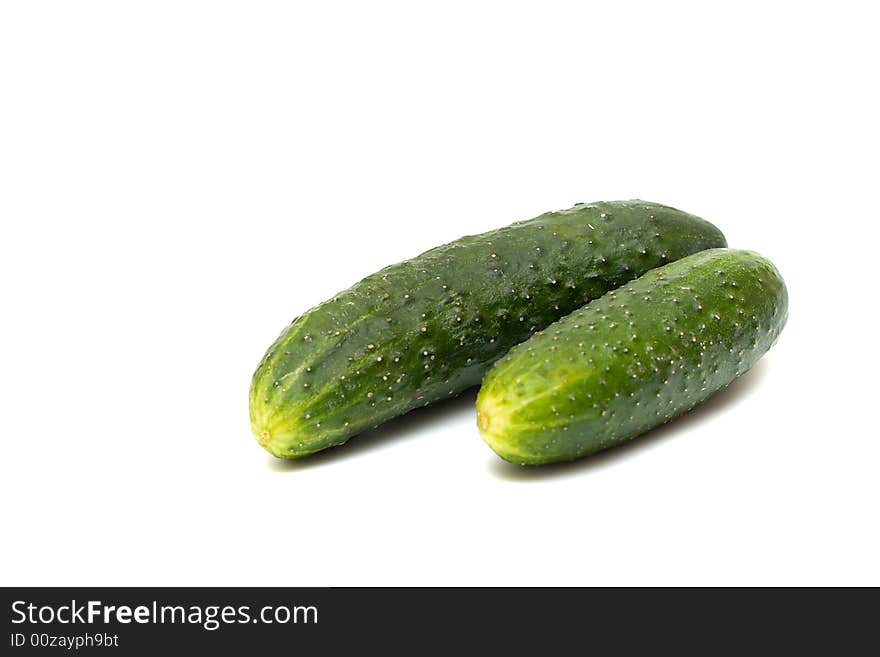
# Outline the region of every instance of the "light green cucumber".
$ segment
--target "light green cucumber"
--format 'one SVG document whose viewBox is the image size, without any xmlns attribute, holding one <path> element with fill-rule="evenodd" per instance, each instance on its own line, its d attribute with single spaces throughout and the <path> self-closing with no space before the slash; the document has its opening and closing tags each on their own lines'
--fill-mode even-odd
<svg viewBox="0 0 880 657">
<path fill-rule="evenodd" d="M 788 299 L 785 284 L 773 264 L 754 252 L 712 248 L 651 271 L 549 326 L 499 360 L 486 376 L 477 399 L 478 425 L 485 441 L 502 459 L 521 464 L 542 464 L 572 460 L 620 444 L 687 411 L 744 373 L 774 344 L 788 317 Z"/>
<path fill-rule="evenodd" d="M 252 430 L 262 446 L 278 457 L 296 458 L 346 442 L 350 437 L 410 410 L 449 397 L 479 383 L 487 368 L 517 343 L 588 302 L 658 266 L 701 250 L 726 245 L 722 232 L 704 220 L 669 207 L 642 201 L 583 204 L 476 236 L 465 237 L 375 273 L 294 320 L 268 350 L 252 378 L 249 401 Z"/>
</svg>

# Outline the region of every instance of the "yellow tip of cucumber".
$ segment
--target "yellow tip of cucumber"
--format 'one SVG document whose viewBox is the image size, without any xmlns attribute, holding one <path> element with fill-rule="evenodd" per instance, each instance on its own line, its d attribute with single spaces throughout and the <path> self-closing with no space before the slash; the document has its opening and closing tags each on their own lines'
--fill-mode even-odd
<svg viewBox="0 0 880 657">
<path fill-rule="evenodd" d="M 479 394 L 477 402 L 477 423 L 482 439 L 497 455 L 506 460 L 516 463 L 520 463 L 524 461 L 521 454 L 510 441 L 511 418 L 509 405 L 489 394 Z"/>
</svg>

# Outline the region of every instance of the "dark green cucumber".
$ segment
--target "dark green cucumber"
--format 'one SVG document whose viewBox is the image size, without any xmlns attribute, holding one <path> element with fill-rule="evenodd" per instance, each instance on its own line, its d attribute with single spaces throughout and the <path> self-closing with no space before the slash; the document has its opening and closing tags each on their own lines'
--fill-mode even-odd
<svg viewBox="0 0 880 657">
<path fill-rule="evenodd" d="M 692 408 L 748 370 L 775 342 L 787 319 L 788 299 L 784 283 L 774 265 L 754 252 L 712 248 L 651 271 L 559 321 L 513 349 L 489 371 L 477 398 L 478 423 L 483 438 L 499 456 L 511 462 L 536 465 L 575 459 L 617 445 Z"/>
<path fill-rule="evenodd" d="M 583 204 L 476 236 L 465 237 L 379 271 L 294 320 L 270 348 L 254 373 L 250 393 L 250 416 L 253 431 L 261 445 L 278 457 L 300 457 L 347 441 L 350 437 L 414 408 L 449 397 L 479 383 L 489 366 L 511 347 L 575 309 L 651 269 L 704 249 L 726 245 L 722 232 L 704 220 L 672 208 L 641 201 Z"/>
</svg>

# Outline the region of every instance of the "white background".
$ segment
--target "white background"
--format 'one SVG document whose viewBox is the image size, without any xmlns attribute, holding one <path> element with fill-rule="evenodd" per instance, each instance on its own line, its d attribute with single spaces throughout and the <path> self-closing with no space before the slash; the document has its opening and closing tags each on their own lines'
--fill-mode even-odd
<svg viewBox="0 0 880 657">
<path fill-rule="evenodd" d="M 878 214 L 878 23 L 867 2 L 612 3 L 364 2 L 5 2 L 0 10 L 0 263 L 3 317 L 0 323 L 0 523 L 0 580 L 7 585 L 880 584 L 880 450 L 876 430 Z M 524 470 L 501 462 L 478 437 L 472 395 L 416 413 L 312 460 L 286 463 L 265 454 L 250 434 L 246 401 L 250 376 L 265 349 L 291 318 L 373 271 L 444 242 L 576 203 L 637 197 L 669 204 L 708 218 L 724 230 L 732 246 L 755 249 L 775 261 L 789 285 L 792 316 L 777 346 L 744 378 L 694 413 L 622 449 L 570 465 Z"/>
</svg>

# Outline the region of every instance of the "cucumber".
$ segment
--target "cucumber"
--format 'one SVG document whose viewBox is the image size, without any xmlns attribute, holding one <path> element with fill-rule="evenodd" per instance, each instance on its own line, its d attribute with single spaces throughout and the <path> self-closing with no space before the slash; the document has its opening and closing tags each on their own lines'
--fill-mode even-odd
<svg viewBox="0 0 880 657">
<path fill-rule="evenodd" d="M 536 465 L 576 459 L 622 443 L 687 411 L 744 373 L 774 344 L 788 317 L 788 299 L 785 284 L 773 264 L 754 252 L 712 248 L 651 271 L 582 308 L 512 349 L 488 372 L 477 398 L 478 424 L 483 438 L 500 457 L 515 463 Z"/>
<path fill-rule="evenodd" d="M 252 429 L 260 444 L 277 457 L 297 458 L 347 441 L 352 436 L 412 409 L 452 396 L 478 383 L 490 365 L 514 345 L 577 308 L 653 268 L 701 250 L 726 245 L 722 233 L 708 222 L 675 209 L 642 201 L 581 204 L 480 235 L 468 236 L 377 272 L 295 319 L 268 350 L 253 376 L 249 397 Z"/>
</svg>

